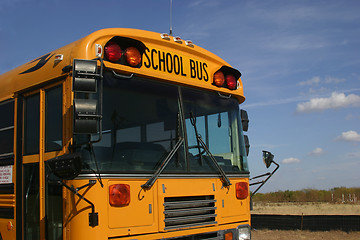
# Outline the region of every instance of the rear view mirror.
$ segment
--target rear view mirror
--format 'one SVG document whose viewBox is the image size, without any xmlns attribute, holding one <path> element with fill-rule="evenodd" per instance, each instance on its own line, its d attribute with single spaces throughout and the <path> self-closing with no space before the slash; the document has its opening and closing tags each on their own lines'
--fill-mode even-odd
<svg viewBox="0 0 360 240">
<path fill-rule="evenodd" d="M 244 132 L 248 131 L 248 126 L 249 122 L 248 115 L 246 111 L 241 109 L 240 111 L 241 117 L 241 119 L 243 131 L 246 131 Z"/>
<path fill-rule="evenodd" d="M 274 156 L 271 152 L 265 151 L 263 151 L 263 160 L 267 168 L 269 168 L 272 162 L 273 162 Z"/>
<path fill-rule="evenodd" d="M 98 128 L 100 116 L 97 113 L 97 109 L 98 101 L 93 99 L 74 99 L 74 133 L 79 134 L 87 134 L 98 133 Z"/>
<path fill-rule="evenodd" d="M 73 106 L 74 110 L 74 134 L 94 134 L 99 133 L 99 141 L 101 138 L 101 130 L 102 108 L 102 74 L 103 64 L 101 59 L 97 59 L 101 61 L 100 69 L 98 69 L 98 64 L 97 60 L 74 59 L 73 64 L 73 92 L 75 93 Z M 76 93 L 85 93 L 81 95 Z M 99 85 L 99 91 L 97 90 Z"/>
<path fill-rule="evenodd" d="M 75 92 L 96 93 L 97 91 L 97 80 L 96 82 L 97 74 L 97 61 L 95 60 L 90 60 L 76 59 L 74 60 L 73 69 L 73 91 Z"/>
<path fill-rule="evenodd" d="M 54 174 L 56 176 L 64 180 L 69 180 L 73 179 L 78 176 L 81 170 L 81 154 L 79 153 L 70 153 L 72 154 L 68 154 L 53 158 L 47 161 L 47 163 L 50 169 Z"/>
</svg>

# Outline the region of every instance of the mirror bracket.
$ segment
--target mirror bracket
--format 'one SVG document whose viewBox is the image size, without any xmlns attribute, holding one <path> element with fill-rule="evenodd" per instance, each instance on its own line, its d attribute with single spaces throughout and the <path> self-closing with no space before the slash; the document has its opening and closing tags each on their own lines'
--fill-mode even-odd
<svg viewBox="0 0 360 240">
<path fill-rule="evenodd" d="M 266 165 L 267 168 L 269 168 L 272 162 L 273 163 L 277 166 L 276 167 L 272 172 L 270 172 L 253 177 L 254 178 L 249 179 L 250 181 L 256 179 L 264 177 L 266 177 L 265 179 L 252 183 L 248 184 L 250 185 L 248 186 L 259 185 L 256 189 L 256 190 L 252 192 L 250 197 L 252 200 L 252 198 L 265 183 L 273 176 L 280 166 L 279 165 L 279 164 L 274 161 L 274 155 L 271 153 L 267 151 L 263 151 L 263 160 Z"/>
</svg>

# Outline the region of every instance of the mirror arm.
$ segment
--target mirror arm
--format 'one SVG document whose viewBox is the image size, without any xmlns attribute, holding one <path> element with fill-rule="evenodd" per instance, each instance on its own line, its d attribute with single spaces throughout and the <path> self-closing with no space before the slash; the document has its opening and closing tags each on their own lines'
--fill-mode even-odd
<svg viewBox="0 0 360 240">
<path fill-rule="evenodd" d="M 250 181 L 255 179 L 270 175 L 272 174 L 269 172 L 258 176 L 256 176 L 254 177 L 249 179 Z M 254 184 L 249 184 L 252 185 L 256 185 Z"/>
<path fill-rule="evenodd" d="M 103 105 L 103 71 L 104 65 L 103 60 L 100 56 L 99 58 L 95 59 L 100 61 L 100 71 L 99 75 L 98 75 L 100 79 L 99 90 L 99 132 L 98 139 L 94 140 L 95 141 L 90 141 L 90 143 L 96 143 L 101 141 L 102 139 L 102 123 Z"/>
<path fill-rule="evenodd" d="M 258 191 L 272 176 L 278 169 L 279 168 L 279 164 L 278 164 L 274 161 L 271 162 L 274 163 L 277 167 L 270 173 L 271 172 L 261 175 L 257 176 L 251 179 L 251 180 L 254 179 L 265 176 L 269 175 L 268 176 L 265 180 L 250 184 L 250 185 L 254 185 L 261 184 L 261 185 L 257 187 L 257 189 L 253 192 L 251 194 L 250 198 L 252 198 Z"/>
<path fill-rule="evenodd" d="M 89 212 L 89 226 L 93 227 L 98 226 L 98 214 L 99 213 L 95 212 L 95 207 L 93 203 L 78 192 L 80 190 L 86 187 L 92 187 L 95 183 L 96 185 L 96 180 L 89 180 L 89 183 L 75 189 L 73 186 L 69 186 L 62 181 L 58 181 L 58 183 L 66 188 L 76 195 L 81 199 L 88 203 L 91 207 L 92 210 L 90 214 Z"/>
</svg>

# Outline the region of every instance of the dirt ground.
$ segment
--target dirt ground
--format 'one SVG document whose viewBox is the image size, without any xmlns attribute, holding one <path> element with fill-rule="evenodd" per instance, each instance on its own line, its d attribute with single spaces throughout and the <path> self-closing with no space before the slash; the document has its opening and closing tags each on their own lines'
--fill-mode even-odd
<svg viewBox="0 0 360 240">
<path fill-rule="evenodd" d="M 360 204 L 341 204 L 319 203 L 254 203 L 253 207 L 252 214 L 267 214 L 302 215 L 300 214 L 309 215 L 360 215 Z M 360 232 L 349 232 L 349 233 L 342 231 L 306 231 L 296 230 L 292 231 L 288 230 L 270 230 L 263 229 L 259 230 L 252 230 L 252 239 L 255 240 L 323 240 L 337 240 L 341 239 L 352 240 L 360 240 Z"/>
<path fill-rule="evenodd" d="M 297 230 L 293 231 L 281 230 L 252 230 L 252 240 L 309 240 L 337 240 L 341 239 L 352 240 L 360 240 L 360 232 L 349 232 L 349 233 L 341 231 L 325 231 L 321 232 L 303 231 Z"/>
<path fill-rule="evenodd" d="M 320 203 L 254 203 L 253 207 L 252 214 L 277 214 L 282 215 L 280 214 L 289 215 L 323 215 L 360 215 L 360 204 L 342 204 Z"/>
</svg>

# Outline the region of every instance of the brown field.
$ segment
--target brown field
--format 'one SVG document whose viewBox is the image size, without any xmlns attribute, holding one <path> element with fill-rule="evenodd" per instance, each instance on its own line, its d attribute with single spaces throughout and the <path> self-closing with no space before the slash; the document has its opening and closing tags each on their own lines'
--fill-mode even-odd
<svg viewBox="0 0 360 240">
<path fill-rule="evenodd" d="M 327 231 L 319 232 L 303 231 L 297 230 L 293 231 L 281 230 L 253 230 L 251 234 L 252 234 L 252 239 L 255 240 L 299 240 L 325 240 L 323 239 L 330 240 L 337 240 L 341 239 L 352 240 L 360 240 L 360 232 L 349 232 L 349 233 L 341 231 Z"/>
<path fill-rule="evenodd" d="M 360 215 L 360 204 L 347 204 L 325 203 L 255 203 L 254 201 L 252 213 L 255 214 L 268 214 L 291 215 L 349 215 Z"/>
</svg>

